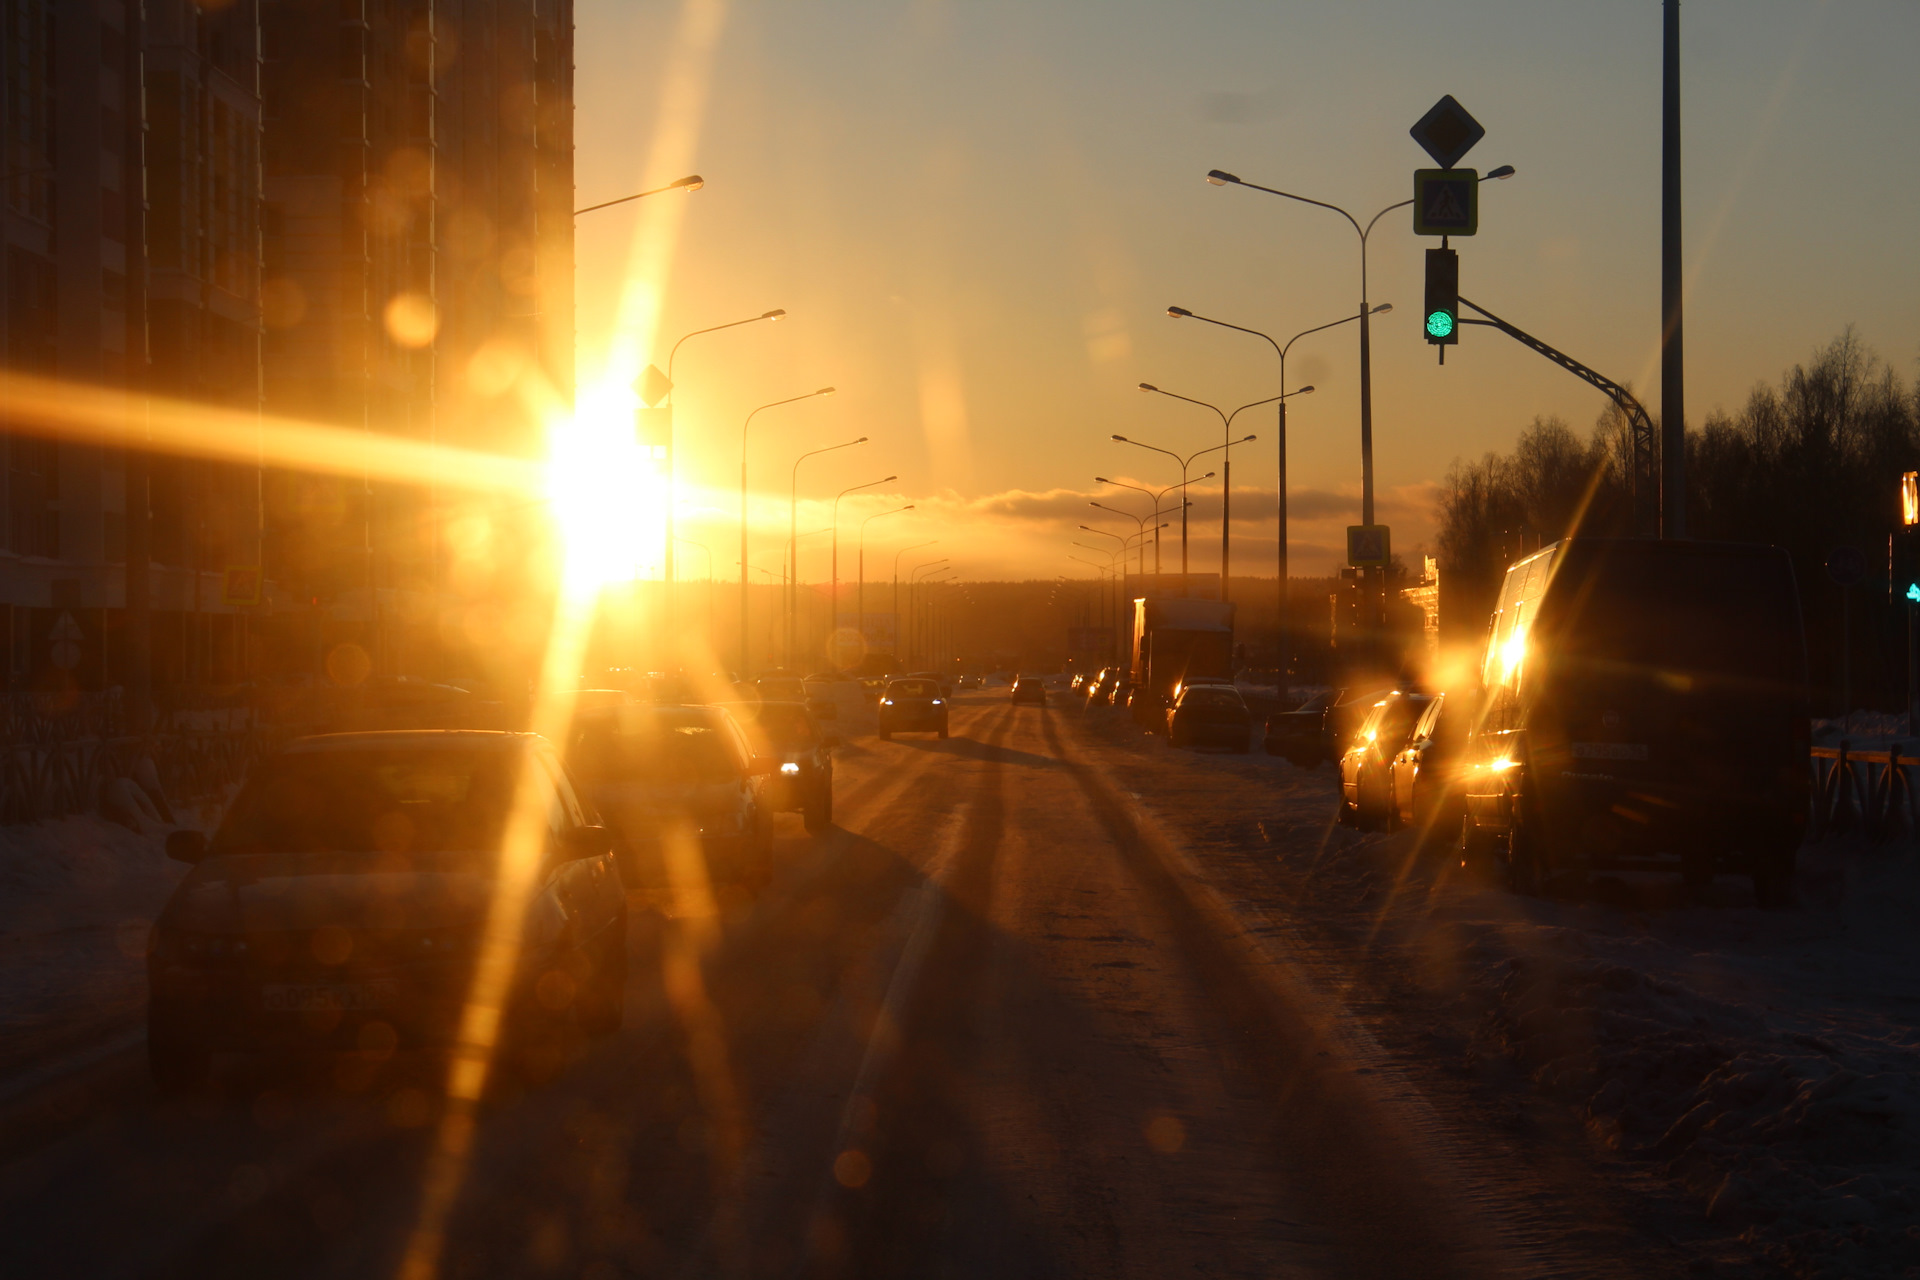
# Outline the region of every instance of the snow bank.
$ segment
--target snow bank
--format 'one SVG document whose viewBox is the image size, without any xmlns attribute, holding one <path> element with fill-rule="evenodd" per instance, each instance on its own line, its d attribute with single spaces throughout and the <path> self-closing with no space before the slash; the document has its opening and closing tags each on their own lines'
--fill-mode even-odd
<svg viewBox="0 0 1920 1280">
<path fill-rule="evenodd" d="M 1833 903 L 1808 907 L 1798 918 L 1735 907 L 1671 913 L 1665 933 L 1541 923 L 1488 926 L 1471 946 L 1496 994 L 1483 1041 L 1525 1070 L 1541 1093 L 1575 1107 L 1596 1146 L 1630 1160 L 1649 1162 L 1676 1182 L 1741 1254 L 1734 1266 L 1799 1276 L 1906 1277 L 1920 1260 L 1920 1032 L 1915 1029 L 1919 876 L 1911 853 L 1887 861 L 1816 849 L 1811 871 L 1836 862 L 1843 887 Z"/>
</svg>

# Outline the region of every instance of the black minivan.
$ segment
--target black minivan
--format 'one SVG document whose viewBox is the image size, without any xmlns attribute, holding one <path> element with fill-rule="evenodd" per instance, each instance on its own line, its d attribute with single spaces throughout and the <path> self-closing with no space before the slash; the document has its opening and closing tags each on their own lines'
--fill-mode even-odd
<svg viewBox="0 0 1920 1280">
<path fill-rule="evenodd" d="M 1573 537 L 1551 545 L 1509 567 L 1488 632 L 1482 671 L 1482 702 L 1466 748 L 1464 841 L 1468 855 L 1505 854 L 1516 888 L 1534 892 L 1555 870 L 1677 861 L 1687 882 L 1697 888 L 1722 870 L 1750 874 L 1763 906 L 1786 902 L 1808 811 L 1810 731 L 1804 638 L 1795 577 L 1785 551 L 1759 545 Z"/>
</svg>

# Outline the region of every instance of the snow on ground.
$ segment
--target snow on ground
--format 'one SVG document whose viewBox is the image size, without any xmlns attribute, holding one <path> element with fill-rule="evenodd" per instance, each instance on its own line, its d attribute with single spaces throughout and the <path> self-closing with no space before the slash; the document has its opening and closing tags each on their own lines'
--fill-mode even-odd
<svg viewBox="0 0 1920 1280">
<path fill-rule="evenodd" d="M 186 868 L 165 858 L 160 827 L 138 833 L 94 815 L 81 815 L 0 829 L 0 1079 L 137 1026 L 145 999 L 144 957 L 148 928 Z"/>
<path fill-rule="evenodd" d="M 1551 898 L 1524 899 L 1466 873 L 1445 849 L 1416 850 L 1415 833 L 1360 833 L 1332 826 L 1335 775 L 1264 758 L 1169 751 L 1105 712 L 1081 720 L 1118 749 L 1111 759 L 1145 801 L 1187 834 L 1232 890 L 1286 909 L 1345 956 L 1375 1034 L 1428 1072 L 1434 1092 L 1482 1125 L 1585 1148 L 1600 1176 L 1647 1213 L 1645 1229 L 1682 1247 L 1696 1273 L 1736 1276 L 1920 1277 L 1920 853 L 1906 846 L 1821 845 L 1802 850 L 1795 909 L 1760 911 L 1744 877 L 1721 876 L 1700 902 L 1689 900 L 1676 875 L 1598 875 Z"/>
</svg>

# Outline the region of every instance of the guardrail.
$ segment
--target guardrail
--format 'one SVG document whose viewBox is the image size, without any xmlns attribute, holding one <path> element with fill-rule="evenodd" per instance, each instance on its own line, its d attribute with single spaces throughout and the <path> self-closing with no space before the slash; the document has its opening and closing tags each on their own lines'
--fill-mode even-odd
<svg viewBox="0 0 1920 1280">
<path fill-rule="evenodd" d="M 1907 744 L 1894 743 L 1884 750 L 1854 751 L 1845 740 L 1835 747 L 1816 746 L 1811 749 L 1813 772 L 1811 832 L 1815 836 L 1861 833 L 1879 843 L 1920 834 L 1920 801 L 1916 797 L 1915 777 L 1908 771 L 1920 768 L 1920 758 L 1901 754 Z"/>
</svg>

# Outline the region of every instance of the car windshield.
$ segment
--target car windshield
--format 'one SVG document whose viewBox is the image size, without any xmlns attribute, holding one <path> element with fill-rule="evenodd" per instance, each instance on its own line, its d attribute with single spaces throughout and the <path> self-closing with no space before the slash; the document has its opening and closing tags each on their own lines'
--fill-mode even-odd
<svg viewBox="0 0 1920 1280">
<path fill-rule="evenodd" d="M 586 783 L 637 783 L 714 784 L 738 779 L 742 768 L 727 725 L 710 715 L 654 713 L 634 707 L 635 714 L 589 718 L 579 726 L 569 746 L 568 765 Z"/>
<path fill-rule="evenodd" d="M 1182 694 L 1180 702 L 1181 707 L 1212 708 L 1238 708 L 1244 706 L 1243 700 L 1236 692 L 1224 689 L 1202 687 L 1189 689 Z"/>
<path fill-rule="evenodd" d="M 816 740 L 813 725 L 805 707 L 795 703 L 783 702 L 731 704 L 725 708 L 742 726 L 764 738 L 771 745 L 781 748 L 809 746 Z"/>
<path fill-rule="evenodd" d="M 446 749 L 340 750 L 293 751 L 266 761 L 243 789 L 209 845 L 211 854 L 278 852 L 378 852 L 406 854 L 497 850 L 512 796 L 517 753 L 502 750 Z"/>
<path fill-rule="evenodd" d="M 929 680 L 901 680 L 893 683 L 888 689 L 888 695 L 892 697 L 921 698 L 939 697 L 939 687 Z"/>
</svg>

